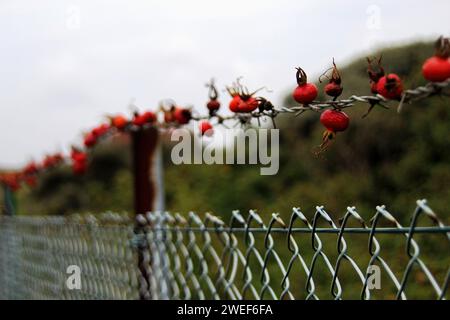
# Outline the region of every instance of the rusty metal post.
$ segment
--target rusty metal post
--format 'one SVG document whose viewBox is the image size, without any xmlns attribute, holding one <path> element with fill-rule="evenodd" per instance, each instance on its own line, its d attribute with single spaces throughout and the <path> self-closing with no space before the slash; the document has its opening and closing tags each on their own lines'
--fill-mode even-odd
<svg viewBox="0 0 450 320">
<path fill-rule="evenodd" d="M 134 208 L 135 214 L 142 214 L 154 210 L 154 206 L 157 192 L 155 184 L 155 174 L 153 170 L 158 143 L 158 130 L 155 128 L 149 128 L 145 130 L 140 130 L 132 133 L 133 172 L 134 184 Z"/>
<path fill-rule="evenodd" d="M 155 210 L 156 195 L 162 192 L 157 189 L 156 179 L 158 176 L 154 169 L 156 165 L 156 157 L 158 142 L 158 130 L 155 128 L 147 128 L 149 129 L 136 131 L 131 134 L 132 142 L 133 171 L 134 189 L 134 211 L 135 215 L 142 214 Z M 141 300 L 152 299 L 150 277 L 151 255 L 149 249 L 146 245 L 146 241 L 144 241 L 137 246 L 138 252 L 138 266 L 140 274 L 139 277 L 139 297 Z M 141 237 L 142 240 L 146 240 L 146 231 L 145 227 L 136 222 L 135 234 Z"/>
</svg>

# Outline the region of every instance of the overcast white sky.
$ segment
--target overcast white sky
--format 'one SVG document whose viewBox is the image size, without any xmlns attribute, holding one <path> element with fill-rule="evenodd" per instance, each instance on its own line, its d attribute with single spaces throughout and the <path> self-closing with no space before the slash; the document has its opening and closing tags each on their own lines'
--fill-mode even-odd
<svg viewBox="0 0 450 320">
<path fill-rule="evenodd" d="M 201 111 L 207 94 L 204 84 L 213 75 L 222 87 L 240 75 L 251 88 L 266 85 L 274 91 L 268 95 L 276 102 L 295 84 L 294 67 L 300 65 L 310 74 L 316 74 L 328 66 L 332 56 L 342 65 L 353 57 L 385 44 L 435 38 L 441 34 L 450 35 L 450 1 L 307 1 L 293 0 L 263 1 L 236 0 L 217 1 L 175 0 L 153 1 L 75 1 L 47 1 L 1 0 L 0 5 L 0 166 L 16 167 L 33 158 L 39 159 L 47 152 L 66 149 L 69 144 L 79 140 L 81 131 L 98 123 L 106 113 L 125 112 L 132 98 L 139 107 L 154 108 L 162 98 L 172 98 L 181 104 L 195 104 Z"/>
</svg>

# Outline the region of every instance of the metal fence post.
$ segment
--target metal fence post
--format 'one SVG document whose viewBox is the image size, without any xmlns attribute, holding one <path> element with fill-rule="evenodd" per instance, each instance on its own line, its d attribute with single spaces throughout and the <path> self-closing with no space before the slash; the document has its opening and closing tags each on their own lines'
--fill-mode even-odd
<svg viewBox="0 0 450 320">
<path fill-rule="evenodd" d="M 132 142 L 133 173 L 134 187 L 134 211 L 135 215 L 144 214 L 154 210 L 158 192 L 155 180 L 157 176 L 154 171 L 155 165 L 155 154 L 157 153 L 158 139 L 158 130 L 155 128 L 147 128 L 149 129 L 132 132 Z M 140 275 L 138 280 L 140 281 L 139 296 L 140 300 L 151 299 L 150 277 L 151 277 L 149 265 L 151 265 L 151 257 L 149 257 L 149 250 L 142 244 L 138 244 L 138 266 Z M 145 227 L 136 222 L 135 230 L 135 234 L 142 237 L 146 237 L 146 232 Z"/>
<path fill-rule="evenodd" d="M 14 194 L 10 188 L 8 186 L 4 185 L 3 184 L 4 194 L 4 198 L 5 214 L 11 216 L 15 214 L 16 208 L 16 202 Z"/>
<path fill-rule="evenodd" d="M 164 171 L 163 169 L 164 165 L 163 161 L 163 157 L 162 142 L 158 142 L 154 158 L 154 164 L 153 168 L 155 180 L 154 178 L 154 182 L 156 187 L 156 194 L 154 206 L 154 210 L 163 212 L 165 209 L 165 203 L 164 180 Z"/>
<path fill-rule="evenodd" d="M 144 214 L 155 209 L 154 207 L 157 193 L 155 181 L 155 174 L 153 171 L 155 160 L 155 154 L 157 150 L 158 140 L 158 130 L 155 128 L 147 128 L 149 129 L 137 131 L 132 133 L 133 172 L 134 184 L 134 208 L 135 214 Z"/>
</svg>

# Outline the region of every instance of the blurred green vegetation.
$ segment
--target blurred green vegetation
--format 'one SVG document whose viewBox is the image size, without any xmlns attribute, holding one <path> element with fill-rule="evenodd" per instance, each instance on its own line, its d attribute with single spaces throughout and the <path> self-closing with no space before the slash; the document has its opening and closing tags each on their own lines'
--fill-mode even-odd
<svg viewBox="0 0 450 320">
<path fill-rule="evenodd" d="M 268 223 L 271 212 L 278 212 L 284 221 L 288 221 L 293 206 L 301 207 L 306 216 L 313 217 L 315 205 L 324 205 L 328 213 L 336 218 L 342 217 L 347 206 L 354 206 L 367 222 L 374 213 L 376 205 L 384 204 L 404 226 L 408 224 L 417 199 L 426 198 L 433 209 L 445 222 L 449 223 L 450 179 L 450 104 L 447 97 L 435 97 L 403 107 L 402 114 L 396 113 L 396 103 L 390 103 L 391 109 L 386 110 L 376 106 L 367 118 L 361 119 L 367 108 L 366 104 L 345 110 L 352 120 L 347 132 L 338 134 L 334 143 L 322 158 L 315 157 L 312 150 L 320 144 L 323 130 L 318 113 L 310 112 L 297 117 L 283 116 L 276 119 L 280 129 L 280 170 L 276 176 L 261 176 L 258 165 L 173 165 L 170 161 L 170 151 L 167 145 L 164 150 L 166 209 L 186 213 L 191 210 L 198 212 L 213 212 L 227 221 L 233 208 L 245 212 L 255 208 Z M 132 211 L 132 184 L 130 172 L 129 144 L 107 143 L 96 147 L 92 154 L 89 173 L 82 177 L 73 176 L 68 166 L 51 171 L 41 178 L 38 187 L 32 190 L 25 188 L 18 193 L 19 214 L 67 214 L 75 212 Z M 420 71 L 422 62 L 433 53 L 433 45 L 429 43 L 416 43 L 406 46 L 383 49 L 383 64 L 387 72 L 394 72 L 400 75 L 408 89 L 425 84 Z M 364 56 L 344 67 L 339 65 L 343 80 L 344 89 L 343 96 L 370 94 Z M 432 271 L 436 273 L 441 283 L 449 263 L 448 248 L 437 248 L 425 241 L 422 254 L 433 257 Z M 407 261 L 403 241 L 395 242 L 385 240 L 386 258 L 396 262 L 394 266 L 400 277 Z M 352 255 L 367 260 L 367 241 L 355 241 L 350 248 Z M 420 287 L 411 289 L 413 297 L 421 297 L 420 284 L 424 277 L 414 273 Z M 289 255 L 283 239 L 279 239 L 281 256 Z M 324 247 L 335 253 L 336 238 Z M 295 105 L 288 94 L 284 105 Z M 356 280 L 356 274 L 347 274 Z M 295 282 L 294 287 L 305 284 Z"/>
</svg>

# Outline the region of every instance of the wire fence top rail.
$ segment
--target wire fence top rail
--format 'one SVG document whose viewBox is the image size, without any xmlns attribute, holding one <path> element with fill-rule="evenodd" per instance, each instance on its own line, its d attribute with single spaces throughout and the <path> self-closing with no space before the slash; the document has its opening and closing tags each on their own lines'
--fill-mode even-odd
<svg viewBox="0 0 450 320">
<path fill-rule="evenodd" d="M 176 231 L 200 233 L 205 231 L 210 232 L 225 232 L 228 230 L 224 227 L 210 227 L 206 228 L 186 227 L 174 228 L 170 226 L 164 227 L 153 227 L 153 231 Z M 337 234 L 341 232 L 363 234 L 370 234 L 372 230 L 365 228 L 346 228 L 343 230 L 340 228 L 317 228 L 313 231 L 316 233 L 326 233 Z M 413 229 L 414 233 L 423 233 L 427 234 L 438 233 L 443 234 L 450 233 L 450 226 L 443 227 L 417 227 Z M 412 230 L 408 227 L 397 228 L 381 227 L 374 230 L 373 233 L 384 234 L 403 234 L 411 231 Z M 313 230 L 306 228 L 293 228 L 289 230 L 285 228 L 272 228 L 270 233 L 279 233 L 284 234 L 289 233 L 312 233 Z M 255 227 L 253 228 L 232 228 L 233 233 L 247 232 L 258 233 L 266 233 L 268 229 Z"/>
<path fill-rule="evenodd" d="M 273 213 L 266 222 L 254 209 L 243 215 L 238 211 L 231 212 L 229 223 L 210 213 L 202 215 L 191 212 L 186 215 L 156 212 L 136 216 L 135 222 L 129 216 L 109 212 L 101 215 L 76 215 L 68 217 L 0 217 L 0 298 L 23 299 L 275 299 L 448 299 L 450 276 L 450 227 L 442 222 L 424 200 L 418 200 L 408 226 L 401 225 L 385 206 L 377 206 L 375 213 L 367 224 L 354 207 L 348 207 L 343 217 L 336 222 L 322 206 L 317 206 L 312 219 L 308 219 L 299 208 L 294 208 L 288 219 Z M 66 268 L 70 265 L 81 266 L 81 290 L 68 290 Z M 374 278 L 378 271 L 379 279 Z"/>
</svg>

